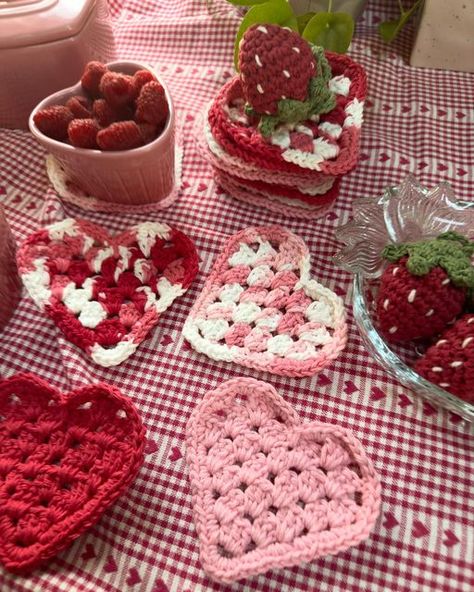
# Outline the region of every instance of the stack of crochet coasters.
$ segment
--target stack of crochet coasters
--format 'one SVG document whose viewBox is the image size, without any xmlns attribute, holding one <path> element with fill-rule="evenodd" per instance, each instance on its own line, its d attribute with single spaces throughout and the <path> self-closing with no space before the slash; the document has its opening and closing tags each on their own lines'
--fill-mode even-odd
<svg viewBox="0 0 474 592">
<path fill-rule="evenodd" d="M 359 157 L 359 143 L 364 101 L 366 94 L 366 77 L 362 68 L 346 56 L 327 52 L 304 41 L 297 33 L 275 25 L 254 25 L 244 35 L 240 48 L 239 60 L 240 74 L 227 82 L 211 104 L 198 131 L 198 142 L 205 156 L 212 164 L 218 184 L 235 198 L 284 214 L 304 218 L 316 218 L 329 211 L 337 197 L 341 177 L 355 166 Z"/>
</svg>

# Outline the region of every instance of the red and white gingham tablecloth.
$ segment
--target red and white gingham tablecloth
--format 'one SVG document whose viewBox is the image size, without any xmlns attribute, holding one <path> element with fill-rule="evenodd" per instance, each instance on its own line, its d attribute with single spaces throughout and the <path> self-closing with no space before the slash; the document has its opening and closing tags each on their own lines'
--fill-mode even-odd
<svg viewBox="0 0 474 592">
<path fill-rule="evenodd" d="M 104 380 L 115 384 L 134 401 L 148 430 L 147 456 L 136 481 L 90 530 L 46 566 L 27 577 L 13 576 L 0 569 L 0 592 L 35 591 L 99 592 L 302 591 L 451 591 L 474 591 L 473 459 L 474 449 L 469 426 L 452 413 L 437 409 L 391 380 L 367 354 L 350 315 L 349 347 L 330 368 L 314 378 L 300 379 L 277 377 L 210 360 L 192 351 L 181 335 L 182 325 L 225 239 L 248 225 L 280 223 L 301 236 L 310 246 L 314 275 L 350 301 L 350 275 L 332 266 L 331 257 L 338 247 L 333 229 L 349 219 L 352 199 L 380 194 L 386 185 L 398 183 L 411 171 L 426 185 L 450 181 L 460 199 L 473 199 L 474 185 L 474 75 L 412 68 L 406 64 L 412 40 L 409 30 L 391 47 L 381 43 L 375 27 L 398 4 L 391 0 L 373 0 L 364 14 L 350 52 L 368 71 L 369 90 L 359 166 L 343 180 L 340 197 L 333 212 L 317 222 L 290 219 L 239 203 L 217 191 L 208 166 L 198 155 L 192 139 L 193 118 L 232 73 L 233 38 L 240 19 L 235 8 L 223 0 L 110 0 L 120 57 L 143 60 L 155 65 L 168 84 L 185 124 L 184 187 L 178 202 L 156 216 L 188 233 L 196 243 L 202 262 L 200 274 L 185 296 L 177 300 L 134 355 L 116 368 L 106 369 L 97 366 L 65 340 L 25 294 L 10 324 L 0 336 L 0 373 L 5 376 L 29 369 L 66 391 L 92 381 Z M 228 587 L 210 581 L 200 567 L 184 453 L 184 432 L 190 413 L 206 392 L 226 379 L 246 374 L 271 382 L 306 420 L 320 419 L 350 428 L 364 445 L 382 479 L 383 494 L 382 512 L 370 539 L 347 551 L 295 568 L 272 572 Z M 0 130 L 0 197 L 17 241 L 44 225 L 68 216 L 86 217 L 116 233 L 148 216 L 89 213 L 62 203 L 48 185 L 44 164 L 45 153 L 27 132 Z"/>
</svg>

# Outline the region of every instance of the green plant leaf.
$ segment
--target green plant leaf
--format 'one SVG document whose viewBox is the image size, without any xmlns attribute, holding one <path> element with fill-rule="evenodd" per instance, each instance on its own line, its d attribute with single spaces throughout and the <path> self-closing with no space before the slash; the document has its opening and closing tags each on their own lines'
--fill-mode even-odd
<svg viewBox="0 0 474 592">
<path fill-rule="evenodd" d="M 345 53 L 349 46 L 353 36 L 354 28 L 354 20 L 349 14 L 341 12 L 332 13 L 320 12 L 310 19 L 303 32 L 302 37 L 311 43 L 324 47 L 325 49 L 339 53 Z"/>
<path fill-rule="evenodd" d="M 422 4 L 423 0 L 417 0 L 409 10 L 402 12 L 399 18 L 395 20 L 391 20 L 383 22 L 378 26 L 379 33 L 383 40 L 388 43 L 394 40 L 398 34 L 405 25 L 409 19 Z"/>
<path fill-rule="evenodd" d="M 270 0 L 226 0 L 230 3 L 234 5 L 241 6 L 251 6 L 265 3 L 269 1 Z"/>
<path fill-rule="evenodd" d="M 302 34 L 308 23 L 311 18 L 317 13 L 313 12 L 309 12 L 304 14 L 296 16 L 296 21 L 297 19 L 299 33 Z"/>
<path fill-rule="evenodd" d="M 254 24 L 276 24 L 290 28 L 295 31 L 298 31 L 298 26 L 296 18 L 287 0 L 271 0 L 261 4 L 251 7 L 244 17 L 238 30 L 236 37 L 234 49 L 234 62 L 235 68 L 238 72 L 238 64 L 239 44 L 246 30 Z"/>
</svg>

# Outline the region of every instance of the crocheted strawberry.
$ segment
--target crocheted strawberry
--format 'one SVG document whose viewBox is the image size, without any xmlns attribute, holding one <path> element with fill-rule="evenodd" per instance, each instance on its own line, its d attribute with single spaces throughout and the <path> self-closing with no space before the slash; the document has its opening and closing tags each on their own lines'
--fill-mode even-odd
<svg viewBox="0 0 474 592">
<path fill-rule="evenodd" d="M 328 112 L 335 107 L 335 98 L 327 85 L 331 72 L 323 50 L 308 43 L 292 30 L 269 24 L 255 24 L 246 31 L 241 41 L 239 53 L 239 66 L 243 91 L 250 112 L 262 116 L 259 129 L 263 135 L 269 135 L 278 123 L 303 121 L 314 114 Z"/>
<path fill-rule="evenodd" d="M 474 253 L 474 243 L 453 232 L 447 232 L 434 239 L 421 242 L 387 246 L 382 254 L 390 263 L 382 275 L 376 306 L 380 330 L 389 342 L 401 342 L 416 339 L 432 337 L 440 332 L 461 313 L 466 302 L 468 291 L 474 289 L 474 268 L 471 262 L 471 257 Z"/>
<path fill-rule="evenodd" d="M 437 343 L 430 347 L 425 354 L 417 361 L 415 368 L 417 372 L 431 382 L 460 397 L 469 402 L 474 402 L 474 314 L 465 314 L 451 327 L 443 333 Z"/>
</svg>

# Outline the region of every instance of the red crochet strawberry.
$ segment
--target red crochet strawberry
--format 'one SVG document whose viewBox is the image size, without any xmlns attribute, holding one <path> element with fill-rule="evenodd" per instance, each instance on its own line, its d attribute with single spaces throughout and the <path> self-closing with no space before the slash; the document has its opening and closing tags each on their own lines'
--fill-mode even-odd
<svg viewBox="0 0 474 592">
<path fill-rule="evenodd" d="M 382 275 L 377 301 L 377 315 L 380 330 L 389 342 L 399 342 L 433 337 L 440 332 L 462 312 L 467 299 L 468 291 L 474 289 L 474 268 L 470 260 L 474 252 L 474 243 L 453 232 L 448 232 L 434 239 L 421 242 L 387 246 L 382 254 L 390 263 Z"/>
<path fill-rule="evenodd" d="M 450 328 L 443 333 L 437 343 L 431 346 L 424 355 L 417 361 L 415 368 L 417 372 L 431 382 L 471 403 L 474 403 L 474 314 L 465 314 Z"/>
<path fill-rule="evenodd" d="M 257 113 L 266 114 L 276 114 L 278 110 L 278 101 L 282 99 L 295 99 L 303 102 L 307 97 L 310 80 L 315 73 L 315 60 L 310 45 L 295 32 L 277 25 L 265 24 L 255 24 L 247 30 L 241 42 L 239 53 L 239 66 L 244 94 L 247 101 Z"/>
<path fill-rule="evenodd" d="M 328 87 L 328 82 L 331 77 L 331 70 L 322 48 L 311 45 L 290 29 L 270 24 L 255 24 L 246 31 L 241 42 L 239 52 L 239 65 L 242 88 L 247 104 L 248 114 L 260 115 L 259 130 L 264 137 L 270 135 L 279 122 L 294 123 L 306 120 L 312 115 L 329 112 L 336 106 L 335 97 Z"/>
</svg>

